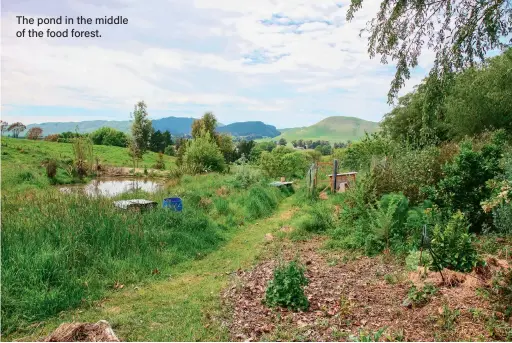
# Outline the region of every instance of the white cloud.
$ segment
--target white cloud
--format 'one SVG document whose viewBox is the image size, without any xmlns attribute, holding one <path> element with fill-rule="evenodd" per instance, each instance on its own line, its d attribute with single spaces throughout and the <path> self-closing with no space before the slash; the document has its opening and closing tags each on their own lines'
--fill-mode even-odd
<svg viewBox="0 0 512 343">
<path fill-rule="evenodd" d="M 293 126 L 288 122 L 291 115 L 299 126 L 317 119 L 316 113 L 350 115 L 378 121 L 388 108 L 385 102 L 391 76 L 388 66 L 381 65 L 377 59 L 370 60 L 366 51 L 366 40 L 359 37 L 359 31 L 376 11 L 380 1 L 369 0 L 351 23 L 344 22 L 348 1 L 340 9 L 333 0 L 264 0 L 251 2 L 234 0 L 184 0 L 156 1 L 150 6 L 139 1 L 129 0 L 92 1 L 70 0 L 53 10 L 33 1 L 8 8 L 2 14 L 3 33 L 2 68 L 2 104 L 21 106 L 56 106 L 95 109 L 130 110 L 137 100 L 144 99 L 152 109 L 171 110 L 178 106 L 206 105 L 216 109 L 220 122 L 227 122 L 265 118 L 277 126 Z M 129 18 L 129 26 L 100 26 L 103 37 L 96 40 L 18 39 L 13 36 L 20 27 L 15 21 L 16 14 L 37 16 L 66 15 L 100 16 L 121 15 Z M 420 66 L 427 69 L 433 57 L 430 53 L 420 59 Z M 4 107 L 7 116 L 15 110 Z M 298 111 L 305 114 L 297 117 Z"/>
</svg>

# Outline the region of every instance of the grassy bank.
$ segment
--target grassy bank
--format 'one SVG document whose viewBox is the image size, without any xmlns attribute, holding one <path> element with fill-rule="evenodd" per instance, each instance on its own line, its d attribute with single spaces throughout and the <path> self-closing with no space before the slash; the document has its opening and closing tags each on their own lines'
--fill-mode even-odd
<svg viewBox="0 0 512 343">
<path fill-rule="evenodd" d="M 19 191 L 23 191 L 34 188 L 44 188 L 51 184 L 46 176 L 43 161 L 50 159 L 54 159 L 61 163 L 57 171 L 56 182 L 64 184 L 74 182 L 73 177 L 68 174 L 62 165 L 70 162 L 73 158 L 73 147 L 71 143 L 61 143 L 1 137 L 1 156 L 2 192 Z M 116 166 L 131 166 L 132 162 L 129 156 L 126 148 L 95 145 L 93 148 L 95 158 L 97 157 L 101 165 Z M 139 164 L 140 167 L 145 167 L 150 168 L 157 162 L 158 154 L 151 152 L 144 154 L 144 159 Z M 167 170 L 175 164 L 175 157 L 163 156 Z"/>
<path fill-rule="evenodd" d="M 246 189 L 238 189 L 232 175 L 209 175 L 196 177 L 184 176 L 180 184 L 172 184 L 164 191 L 149 197 L 160 203 L 165 196 L 178 195 L 184 198 L 184 213 L 176 213 L 160 208 L 143 214 L 129 213 L 115 209 L 110 200 L 81 198 L 74 195 L 66 195 L 50 189 L 4 198 L 2 205 L 2 330 L 6 334 L 34 322 L 44 320 L 66 309 L 87 304 L 102 297 L 106 291 L 137 282 L 163 278 L 171 274 L 176 266 L 185 261 L 200 259 L 223 244 L 245 223 L 270 215 L 284 195 L 279 191 L 263 184 L 255 184 Z M 133 198 L 135 194 L 127 194 L 123 196 Z"/>
</svg>

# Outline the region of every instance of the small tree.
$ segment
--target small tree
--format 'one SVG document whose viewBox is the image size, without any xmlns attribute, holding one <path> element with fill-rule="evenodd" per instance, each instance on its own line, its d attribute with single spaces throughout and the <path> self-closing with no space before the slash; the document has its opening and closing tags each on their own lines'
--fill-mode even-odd
<svg viewBox="0 0 512 343">
<path fill-rule="evenodd" d="M 43 130 L 39 127 L 31 127 L 27 133 L 27 138 L 33 140 L 37 140 L 42 136 Z"/>
<path fill-rule="evenodd" d="M 192 137 L 194 138 L 199 137 L 202 133 L 202 131 L 208 132 L 212 138 L 216 138 L 217 134 L 215 131 L 218 123 L 216 118 L 212 112 L 206 112 L 202 118 L 194 121 L 192 125 Z"/>
<path fill-rule="evenodd" d="M 203 131 L 202 134 L 188 143 L 183 156 L 183 164 L 193 173 L 198 173 L 208 171 L 215 171 L 220 172 L 224 170 L 225 166 L 224 158 L 221 151 L 208 131 Z"/>
<path fill-rule="evenodd" d="M 5 131 L 7 131 L 9 125 L 8 122 L 1 120 L 0 121 L 0 126 L 1 134 L 3 135 Z"/>
<path fill-rule="evenodd" d="M 74 163 L 75 171 L 79 178 L 82 178 L 88 174 L 92 170 L 93 162 L 93 144 L 90 138 L 86 136 L 81 136 L 73 139 L 73 144 L 74 158 Z"/>
<path fill-rule="evenodd" d="M 19 134 L 25 130 L 26 128 L 26 126 L 20 122 L 17 122 L 10 125 L 7 130 L 11 132 L 14 138 L 18 138 Z"/>
<path fill-rule="evenodd" d="M 157 161 L 153 166 L 154 169 L 163 170 L 165 169 L 164 155 L 161 151 L 160 153 L 159 151 Z"/>
<path fill-rule="evenodd" d="M 287 144 L 287 142 L 285 138 L 282 138 L 280 139 L 278 144 L 282 146 L 286 146 Z"/>
<path fill-rule="evenodd" d="M 152 124 L 150 119 L 148 118 L 147 107 L 144 101 L 139 101 L 135 106 L 134 111 L 132 115 L 133 119 L 131 130 L 132 138 L 129 147 L 129 152 L 130 156 L 134 159 L 134 162 L 141 160 L 143 155 L 148 151 L 149 145 L 152 129 Z"/>
</svg>

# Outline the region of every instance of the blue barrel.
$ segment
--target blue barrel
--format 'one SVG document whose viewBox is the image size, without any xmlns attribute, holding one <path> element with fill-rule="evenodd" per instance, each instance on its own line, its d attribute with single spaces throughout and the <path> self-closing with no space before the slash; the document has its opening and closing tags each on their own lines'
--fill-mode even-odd
<svg viewBox="0 0 512 343">
<path fill-rule="evenodd" d="M 170 208 L 176 211 L 181 212 L 183 207 L 182 199 L 178 197 L 172 197 L 170 198 L 165 198 L 163 202 L 163 207 L 166 208 Z"/>
</svg>

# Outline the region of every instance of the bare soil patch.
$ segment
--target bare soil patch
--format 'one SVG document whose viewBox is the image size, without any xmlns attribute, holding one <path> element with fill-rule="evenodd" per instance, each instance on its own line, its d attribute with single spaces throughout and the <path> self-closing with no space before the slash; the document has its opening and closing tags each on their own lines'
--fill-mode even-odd
<svg viewBox="0 0 512 343">
<path fill-rule="evenodd" d="M 273 340 L 304 341 L 345 341 L 362 331 L 368 333 L 387 327 L 380 340 L 404 341 L 475 340 L 506 340 L 506 336 L 512 328 L 511 324 L 495 319 L 494 326 L 489 326 L 493 305 L 478 291 L 490 285 L 491 274 L 500 267 L 498 263 L 488 263 L 488 270 L 465 274 L 443 270 L 444 283 L 439 273 L 429 272 L 426 278 L 420 278 L 420 272 L 408 272 L 390 255 L 382 255 L 376 258 L 362 257 L 352 259 L 346 255 L 327 252 L 322 250 L 323 239 L 315 239 L 307 242 L 293 243 L 285 241 L 282 247 L 282 260 L 290 260 L 297 256 L 306 267 L 309 284 L 304 291 L 310 302 L 310 309 L 305 312 L 293 312 L 286 309 L 270 309 L 262 304 L 267 284 L 278 261 L 274 258 L 262 262 L 249 271 L 239 271 L 230 287 L 224 291 L 223 298 L 233 314 L 230 329 L 232 340 L 241 341 Z M 423 286 L 427 281 L 439 287 L 437 294 L 424 306 L 408 308 L 402 305 L 411 285 Z"/>
</svg>

